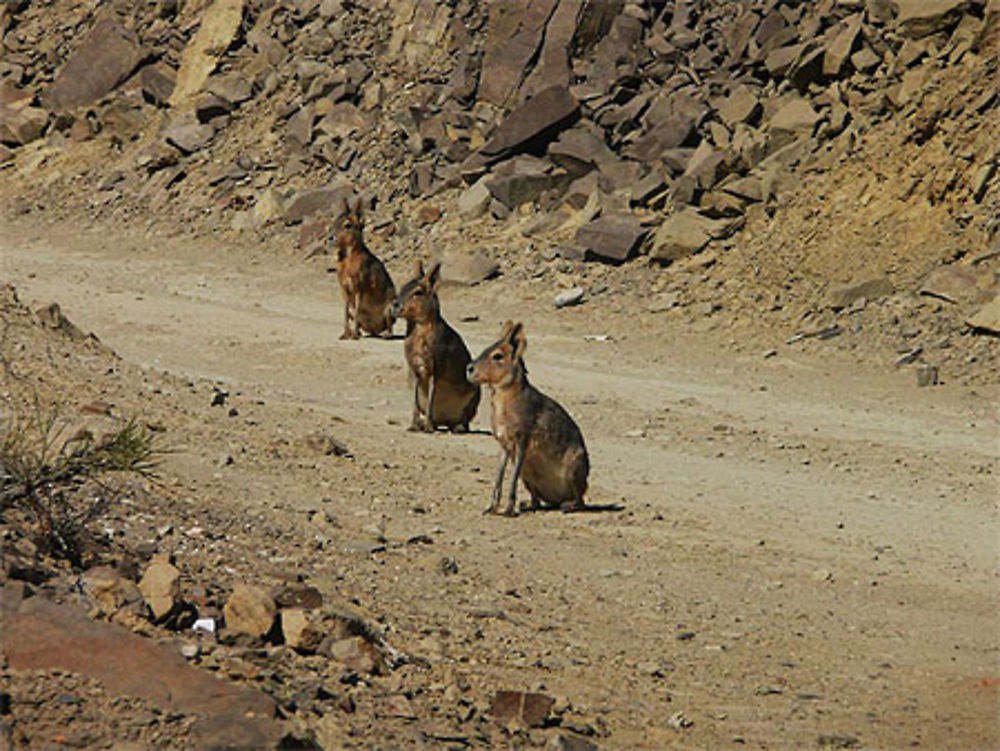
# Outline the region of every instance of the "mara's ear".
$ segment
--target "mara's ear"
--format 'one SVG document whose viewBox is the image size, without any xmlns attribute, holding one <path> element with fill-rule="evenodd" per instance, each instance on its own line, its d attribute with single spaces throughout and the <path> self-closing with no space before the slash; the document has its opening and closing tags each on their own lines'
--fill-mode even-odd
<svg viewBox="0 0 1000 751">
<path fill-rule="evenodd" d="M 507 340 L 510 333 L 514 329 L 514 324 L 511 320 L 506 320 L 502 325 L 500 336 L 501 341 Z"/>
<path fill-rule="evenodd" d="M 359 196 L 355 202 L 354 211 L 355 215 L 360 219 L 362 217 L 363 209 L 363 199 Z"/>
<path fill-rule="evenodd" d="M 436 261 L 431 267 L 427 275 L 427 280 L 429 285 L 432 290 L 435 290 L 440 280 L 440 275 L 441 263 Z"/>
<path fill-rule="evenodd" d="M 424 268 L 422 260 L 418 259 L 415 263 L 414 268 L 414 276 L 418 279 L 423 278 L 424 274 Z"/>
<path fill-rule="evenodd" d="M 348 199 L 345 195 L 342 200 L 342 214 L 349 214 L 351 210 L 349 204 Z"/>
<path fill-rule="evenodd" d="M 512 327 L 508 335 L 508 340 L 513 350 L 512 360 L 516 361 L 522 359 L 526 346 L 526 338 L 524 332 L 523 323 L 519 322 Z"/>
</svg>

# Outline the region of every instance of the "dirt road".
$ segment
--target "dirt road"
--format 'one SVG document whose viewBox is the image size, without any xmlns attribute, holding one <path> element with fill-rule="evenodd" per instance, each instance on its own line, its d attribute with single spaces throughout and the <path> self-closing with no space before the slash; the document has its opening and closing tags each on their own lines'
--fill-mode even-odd
<svg viewBox="0 0 1000 751">
<path fill-rule="evenodd" d="M 339 342 L 341 299 L 322 261 L 307 263 L 288 252 L 243 251 L 151 237 L 48 231 L 33 237 L 24 225 L 0 237 L 2 273 L 32 305 L 57 300 L 74 323 L 96 333 L 126 361 L 226 387 L 243 414 L 228 433 L 209 429 L 180 444 L 170 466 L 201 499 L 222 499 L 238 513 L 306 520 L 319 508 L 332 509 L 338 521 L 327 553 L 295 552 L 316 577 L 333 573 L 362 590 L 414 650 L 453 664 L 480 689 L 546 687 L 609 729 L 605 747 L 802 748 L 820 745 L 873 748 L 986 749 L 1000 746 L 998 710 L 998 390 L 950 386 L 917 390 L 909 373 L 877 374 L 854 362 L 805 355 L 781 344 L 775 357 L 761 357 L 769 343 L 732 343 L 722 331 L 692 335 L 667 316 L 628 314 L 627 301 L 596 299 L 576 309 L 551 310 L 552 292 L 504 280 L 443 292 L 443 310 L 475 352 L 492 341 L 506 316 L 526 321 L 530 378 L 566 406 L 582 426 L 592 457 L 590 502 L 608 510 L 578 515 L 544 513 L 509 519 L 484 517 L 497 449 L 492 437 L 407 434 L 410 412 L 400 341 Z M 277 439 L 299 437 L 306 425 L 323 424 L 353 448 L 355 462 L 296 463 L 268 452 Z M 428 554 L 401 543 L 375 555 L 356 551 L 374 530 L 392 543 L 427 534 L 435 543 Z M 436 564 L 443 556 L 454 559 L 460 573 L 445 577 Z M 265 548 L 261 566 L 265 573 L 281 552 Z M 410 265 L 389 260 L 398 284 Z M 488 409 L 481 408 L 477 425 L 488 430 Z M 220 469 L 220 452 L 236 459 Z"/>
</svg>

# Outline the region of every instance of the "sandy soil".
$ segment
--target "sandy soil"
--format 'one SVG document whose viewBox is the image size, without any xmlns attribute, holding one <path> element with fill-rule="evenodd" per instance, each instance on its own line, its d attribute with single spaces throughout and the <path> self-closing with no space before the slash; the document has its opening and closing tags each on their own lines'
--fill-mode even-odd
<svg viewBox="0 0 1000 751">
<path fill-rule="evenodd" d="M 566 698 L 606 736 L 607 748 L 831 747 L 988 749 L 1000 746 L 997 655 L 999 389 L 950 385 L 917 390 L 911 373 L 880 373 L 860 363 L 769 342 L 736 342 L 723 330 L 694 333 L 651 313 L 632 314 L 599 297 L 576 309 L 553 310 L 551 288 L 501 278 L 478 287 L 445 289 L 443 310 L 475 353 L 494 340 L 504 317 L 526 321 L 530 378 L 577 417 L 591 450 L 591 514 L 525 514 L 515 520 L 485 516 L 497 450 L 482 406 L 474 435 L 415 435 L 404 431 L 411 414 L 400 341 L 338 342 L 342 307 L 325 258 L 306 263 L 289 251 L 227 248 L 157 236 L 39 229 L 10 225 L 0 236 L 1 273 L 32 306 L 57 300 L 74 324 L 96 333 L 128 363 L 225 388 L 239 413 L 224 431 L 216 420 L 168 431 L 175 450 L 167 465 L 196 501 L 246 516 L 248 536 L 260 535 L 259 572 L 264 580 L 293 561 L 316 582 L 329 576 L 361 593 L 410 650 L 459 670 L 477 690 L 541 688 Z M 253 528 L 254 520 L 283 520 L 307 529 L 319 510 L 336 518 L 323 551 L 290 550 Z M 300 460 L 273 449 L 321 426 L 351 447 L 354 460 Z M 170 405 L 171 394 L 152 393 L 136 382 L 130 407 L 141 411 L 147 399 Z M 386 550 L 367 553 L 363 542 L 385 538 Z M 458 574 L 443 575 L 439 562 L 456 562 Z M 423 534 L 433 545 L 406 545 Z M 399 284 L 406 270 L 389 268 Z"/>
</svg>

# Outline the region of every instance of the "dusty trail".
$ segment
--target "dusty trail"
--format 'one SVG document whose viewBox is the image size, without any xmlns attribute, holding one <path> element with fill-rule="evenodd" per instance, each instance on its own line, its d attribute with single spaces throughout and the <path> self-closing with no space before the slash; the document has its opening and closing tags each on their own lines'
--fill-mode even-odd
<svg viewBox="0 0 1000 751">
<path fill-rule="evenodd" d="M 741 742 L 759 747 L 802 747 L 824 734 L 856 735 L 867 748 L 989 748 L 999 743 L 996 688 L 979 684 L 998 673 L 997 390 L 951 387 L 917 390 L 902 376 L 869 373 L 849 363 L 813 360 L 782 351 L 776 359 L 733 353 L 720 333 L 697 340 L 663 326 L 662 318 L 603 317 L 599 300 L 574 311 L 550 311 L 547 290 L 524 290 L 502 279 L 478 288 L 445 291 L 444 310 L 475 352 L 494 339 L 500 319 L 521 315 L 527 322 L 530 377 L 578 417 L 593 457 L 591 502 L 623 505 L 623 511 L 575 516 L 541 515 L 510 521 L 482 517 L 497 448 L 489 436 L 407 435 L 410 405 L 399 341 L 339 342 L 340 296 L 321 267 L 290 259 L 121 237 L 51 233 L 18 241 L 12 232 L 0 239 L 2 274 L 32 304 L 57 300 L 80 328 L 94 331 L 127 361 L 191 378 L 223 381 L 229 389 L 344 420 L 338 433 L 358 451 L 385 464 L 370 479 L 379 496 L 358 503 L 358 525 L 382 518 L 395 536 L 436 524 L 442 544 L 460 551 L 473 588 L 410 601 L 400 620 L 439 622 L 446 610 L 497 601 L 515 589 L 522 622 L 480 626 L 507 651 L 482 649 L 473 656 L 483 670 L 508 681 L 539 681 L 606 715 L 614 745 L 717 747 Z M 224 479 L 248 508 L 267 509 L 277 495 L 290 513 L 300 513 L 316 500 L 305 474 L 278 478 L 263 465 Z M 210 492 L 224 485 L 206 459 L 191 450 L 176 458 L 177 467 Z M 400 576 L 371 585 L 394 597 L 426 579 L 401 565 Z M 695 722 L 689 730 L 649 734 L 678 710 Z M 351 499 L 368 480 L 360 473 L 338 488 Z M 406 515 L 415 498 L 427 499 L 427 514 Z M 611 341 L 584 341 L 585 334 L 610 334 Z M 477 427 L 488 428 L 488 409 L 481 408 Z"/>
</svg>

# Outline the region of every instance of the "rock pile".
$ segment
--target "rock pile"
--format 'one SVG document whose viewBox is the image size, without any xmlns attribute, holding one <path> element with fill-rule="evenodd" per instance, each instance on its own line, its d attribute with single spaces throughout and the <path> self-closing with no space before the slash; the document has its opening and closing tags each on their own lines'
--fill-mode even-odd
<svg viewBox="0 0 1000 751">
<path fill-rule="evenodd" d="M 463 217 L 507 217 L 527 203 L 549 212 L 522 231 L 532 236 L 569 228 L 573 239 L 557 252 L 565 257 L 620 263 L 643 251 L 667 264 L 738 232 L 751 205 L 767 205 L 791 171 L 822 151 L 844 157 L 873 122 L 914 109 L 935 70 L 996 44 L 1000 5 L 982 0 L 865 0 L 786 3 L 766 0 L 648 3 L 620 0 L 517 0 L 493 4 L 371 0 L 362 3 L 221 0 L 204 9 L 175 3 L 117 4 L 93 12 L 8 2 L 0 13 L 6 55 L 0 66 L 0 159 L 9 159 L 33 141 L 86 141 L 100 134 L 128 156 L 119 175 L 101 185 L 108 203 L 137 188 L 139 200 L 203 207 L 205 196 L 234 211 L 233 227 L 258 230 L 272 222 L 303 223 L 301 246 L 313 249 L 326 234 L 328 218 L 354 183 L 385 200 L 404 188 L 414 198 L 467 183 L 456 207 Z M 979 201 L 996 182 L 996 160 L 962 165 Z M 978 103 L 982 117 L 996 112 L 996 96 Z"/>
</svg>

